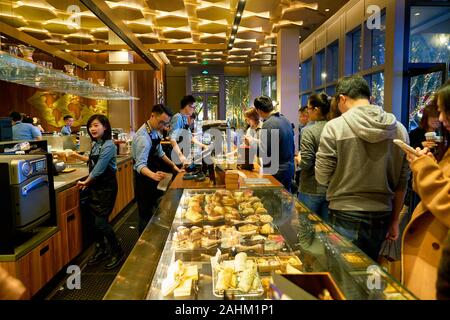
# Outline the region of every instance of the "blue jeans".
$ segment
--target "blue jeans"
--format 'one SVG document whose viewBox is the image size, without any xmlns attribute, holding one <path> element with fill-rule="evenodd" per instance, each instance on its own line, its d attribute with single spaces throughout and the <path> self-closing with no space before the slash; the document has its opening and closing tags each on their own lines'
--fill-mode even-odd
<svg viewBox="0 0 450 320">
<path fill-rule="evenodd" d="M 392 212 L 352 212 L 338 211 L 330 209 L 330 221 L 332 226 L 343 236 L 349 240 L 376 262 L 378 259 L 382 244 L 385 240 L 392 214 Z"/>
<path fill-rule="evenodd" d="M 324 221 L 328 223 L 329 222 L 329 218 L 328 207 L 329 203 L 326 199 L 326 195 L 325 194 L 321 195 L 317 195 L 304 193 L 300 192 L 298 197 L 300 201 L 306 205 L 310 210 L 320 216 Z"/>
</svg>

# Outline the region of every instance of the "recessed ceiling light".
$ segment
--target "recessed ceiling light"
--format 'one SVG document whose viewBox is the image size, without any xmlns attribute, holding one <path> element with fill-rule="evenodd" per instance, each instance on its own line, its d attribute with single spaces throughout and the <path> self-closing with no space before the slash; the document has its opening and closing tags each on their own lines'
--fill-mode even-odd
<svg viewBox="0 0 450 320">
<path fill-rule="evenodd" d="M 234 39 L 236 37 L 233 35 L 231 35 L 231 39 Z"/>
<path fill-rule="evenodd" d="M 327 8 L 326 7 L 325 12 L 329 12 L 330 10 L 331 9 Z"/>
<path fill-rule="evenodd" d="M 176 50 L 179 52 L 183 50 L 181 49 Z"/>
<path fill-rule="evenodd" d="M 237 17 L 241 17 L 242 13 L 241 15 L 241 12 L 238 12 L 237 15 Z"/>
<path fill-rule="evenodd" d="M 68 53 L 69 52 L 71 52 L 71 50 L 67 49 L 63 50 Z"/>
<path fill-rule="evenodd" d="M 93 49 L 94 52 L 100 52 L 100 50 L 98 49 Z"/>
<path fill-rule="evenodd" d="M 207 48 L 206 51 L 210 51 L 211 50 Z"/>
<path fill-rule="evenodd" d="M 421 14 L 422 13 L 419 12 L 415 13 L 415 16 L 420 16 Z"/>
<path fill-rule="evenodd" d="M 235 30 L 237 30 L 238 26 L 237 28 L 237 25 L 234 25 L 233 28 Z"/>
</svg>

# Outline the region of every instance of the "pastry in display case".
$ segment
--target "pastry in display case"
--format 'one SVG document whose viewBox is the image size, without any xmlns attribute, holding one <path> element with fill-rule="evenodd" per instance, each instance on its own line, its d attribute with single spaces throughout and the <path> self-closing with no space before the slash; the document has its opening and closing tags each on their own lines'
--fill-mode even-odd
<svg viewBox="0 0 450 320">
<path fill-rule="evenodd" d="M 307 280 L 316 277 L 337 285 L 338 290 L 342 290 L 342 296 L 336 295 L 336 290 L 325 287 L 315 288 L 314 295 L 316 299 L 344 298 L 349 299 L 414 299 L 414 296 L 380 268 L 381 289 L 375 292 L 367 287 L 367 280 L 370 275 L 366 268 L 377 264 L 349 241 L 339 234 L 330 226 L 286 190 L 262 188 L 261 189 L 232 191 L 223 189 L 191 190 L 183 190 L 179 197 L 174 200 L 179 205 L 172 213 L 173 221 L 154 273 L 147 299 L 173 299 L 179 297 L 186 299 L 220 299 L 232 297 L 243 299 L 259 299 L 270 298 L 270 280 L 274 274 L 298 276 L 307 275 L 297 283 L 315 283 L 320 280 Z"/>
</svg>

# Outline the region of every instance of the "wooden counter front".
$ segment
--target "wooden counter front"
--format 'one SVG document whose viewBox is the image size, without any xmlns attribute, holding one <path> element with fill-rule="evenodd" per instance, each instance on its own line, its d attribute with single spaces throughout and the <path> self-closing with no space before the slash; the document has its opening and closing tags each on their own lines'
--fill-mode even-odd
<svg viewBox="0 0 450 320">
<path fill-rule="evenodd" d="M 198 182 L 194 180 L 183 180 L 184 173 L 179 173 L 175 178 L 170 186 L 170 189 L 204 189 L 225 188 L 225 185 L 218 185 L 214 186 L 208 179 L 202 182 Z M 269 185 L 250 185 L 244 183 L 241 187 L 245 188 L 252 187 L 260 187 L 279 188 L 283 188 L 283 185 L 271 175 L 266 175 L 260 174 L 258 171 L 238 170 L 244 173 L 247 178 L 265 178 L 269 180 L 271 184 Z"/>
</svg>

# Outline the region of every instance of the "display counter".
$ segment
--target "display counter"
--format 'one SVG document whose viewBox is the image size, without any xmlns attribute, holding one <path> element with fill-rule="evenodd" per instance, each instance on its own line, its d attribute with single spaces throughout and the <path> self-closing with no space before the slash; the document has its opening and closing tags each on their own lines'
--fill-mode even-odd
<svg viewBox="0 0 450 320">
<path fill-rule="evenodd" d="M 349 241 L 345 239 L 284 189 L 263 188 L 242 189 L 236 193 L 220 189 L 188 190 L 170 189 L 163 198 L 157 211 L 103 299 L 191 299 L 195 300 L 232 298 L 239 299 L 267 299 L 273 275 L 278 273 L 311 275 L 326 273 L 336 285 L 343 298 L 352 300 L 391 299 L 414 299 L 413 295 Z M 237 264 L 237 259 L 244 256 L 240 253 L 245 251 L 244 264 L 248 270 L 228 270 Z M 254 280 L 251 286 L 243 285 L 244 274 Z M 215 260 L 219 248 L 222 259 Z M 232 274 L 224 281 L 224 271 Z"/>
</svg>

